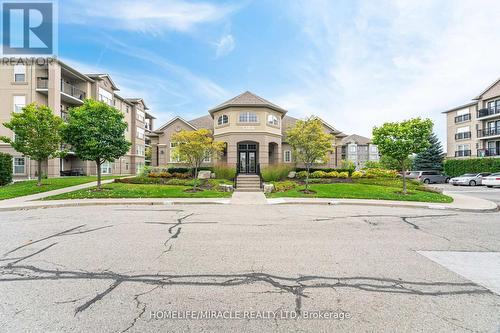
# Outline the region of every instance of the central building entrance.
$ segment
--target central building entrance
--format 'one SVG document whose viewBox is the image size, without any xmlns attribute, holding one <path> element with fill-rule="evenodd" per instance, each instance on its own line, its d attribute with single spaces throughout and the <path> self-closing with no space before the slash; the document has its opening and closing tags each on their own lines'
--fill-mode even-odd
<svg viewBox="0 0 500 333">
<path fill-rule="evenodd" d="M 257 172 L 258 154 L 258 144 L 254 142 L 242 142 L 238 144 L 238 167 L 239 173 L 250 174 L 254 174 Z"/>
</svg>

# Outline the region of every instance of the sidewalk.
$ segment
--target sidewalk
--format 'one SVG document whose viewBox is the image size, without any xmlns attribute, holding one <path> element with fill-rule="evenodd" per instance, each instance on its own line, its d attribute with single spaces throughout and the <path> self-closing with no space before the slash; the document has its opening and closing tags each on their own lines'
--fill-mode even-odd
<svg viewBox="0 0 500 333">
<path fill-rule="evenodd" d="M 133 198 L 99 199 L 62 200 L 40 201 L 35 201 L 46 197 L 92 187 L 97 183 L 93 182 L 62 189 L 6 200 L 0 201 L 0 211 L 7 211 L 29 209 L 84 206 L 107 205 L 156 205 L 211 204 L 254 205 L 300 204 L 305 205 L 351 205 L 395 207 L 418 208 L 452 210 L 481 213 L 486 212 L 495 212 L 499 210 L 498 205 L 491 201 L 452 192 L 444 192 L 443 194 L 453 197 L 454 202 L 449 204 L 403 201 L 373 200 L 359 199 L 309 198 L 285 198 L 267 199 L 262 192 L 234 192 L 231 199 L 217 198 Z M 114 180 L 105 180 L 103 184 L 109 183 Z"/>
</svg>

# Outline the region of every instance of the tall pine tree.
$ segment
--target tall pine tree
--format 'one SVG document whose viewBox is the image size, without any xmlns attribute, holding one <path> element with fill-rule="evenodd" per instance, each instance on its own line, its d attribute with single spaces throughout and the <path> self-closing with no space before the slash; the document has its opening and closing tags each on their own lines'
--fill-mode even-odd
<svg viewBox="0 0 500 333">
<path fill-rule="evenodd" d="M 413 164 L 413 170 L 443 170 L 443 160 L 445 155 L 443 151 L 442 145 L 435 133 L 432 133 L 429 139 L 429 143 L 432 145 L 428 149 L 416 155 Z"/>
</svg>

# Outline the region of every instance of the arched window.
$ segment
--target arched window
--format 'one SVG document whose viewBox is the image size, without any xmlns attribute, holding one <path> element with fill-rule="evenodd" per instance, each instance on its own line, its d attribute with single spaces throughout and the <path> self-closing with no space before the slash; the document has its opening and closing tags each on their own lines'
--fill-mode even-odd
<svg viewBox="0 0 500 333">
<path fill-rule="evenodd" d="M 217 123 L 220 127 L 220 125 L 228 124 L 229 120 L 227 115 L 222 115 L 218 117 L 218 119 Z"/>
<path fill-rule="evenodd" d="M 279 121 L 277 116 L 271 114 L 269 115 L 268 116 L 268 124 L 272 125 L 277 126 L 279 125 Z"/>
</svg>

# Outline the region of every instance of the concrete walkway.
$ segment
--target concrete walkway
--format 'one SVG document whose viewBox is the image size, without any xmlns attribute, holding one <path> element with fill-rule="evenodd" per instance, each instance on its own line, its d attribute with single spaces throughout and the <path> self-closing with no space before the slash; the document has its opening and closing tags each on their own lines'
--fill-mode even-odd
<svg viewBox="0 0 500 333">
<path fill-rule="evenodd" d="M 79 190 L 93 187 L 97 185 L 97 181 L 92 182 L 73 186 L 45 192 L 24 196 L 19 197 L 0 201 L 0 207 L 5 206 L 12 206 L 21 205 L 28 202 L 42 199 L 51 196 L 67 193 Z M 108 184 L 114 182 L 114 179 L 110 179 L 106 180 L 102 180 L 100 184 Z"/>
<path fill-rule="evenodd" d="M 235 191 L 231 199 L 231 204 L 236 205 L 261 205 L 266 204 L 268 203 L 266 198 L 263 192 L 241 192 Z"/>
</svg>

